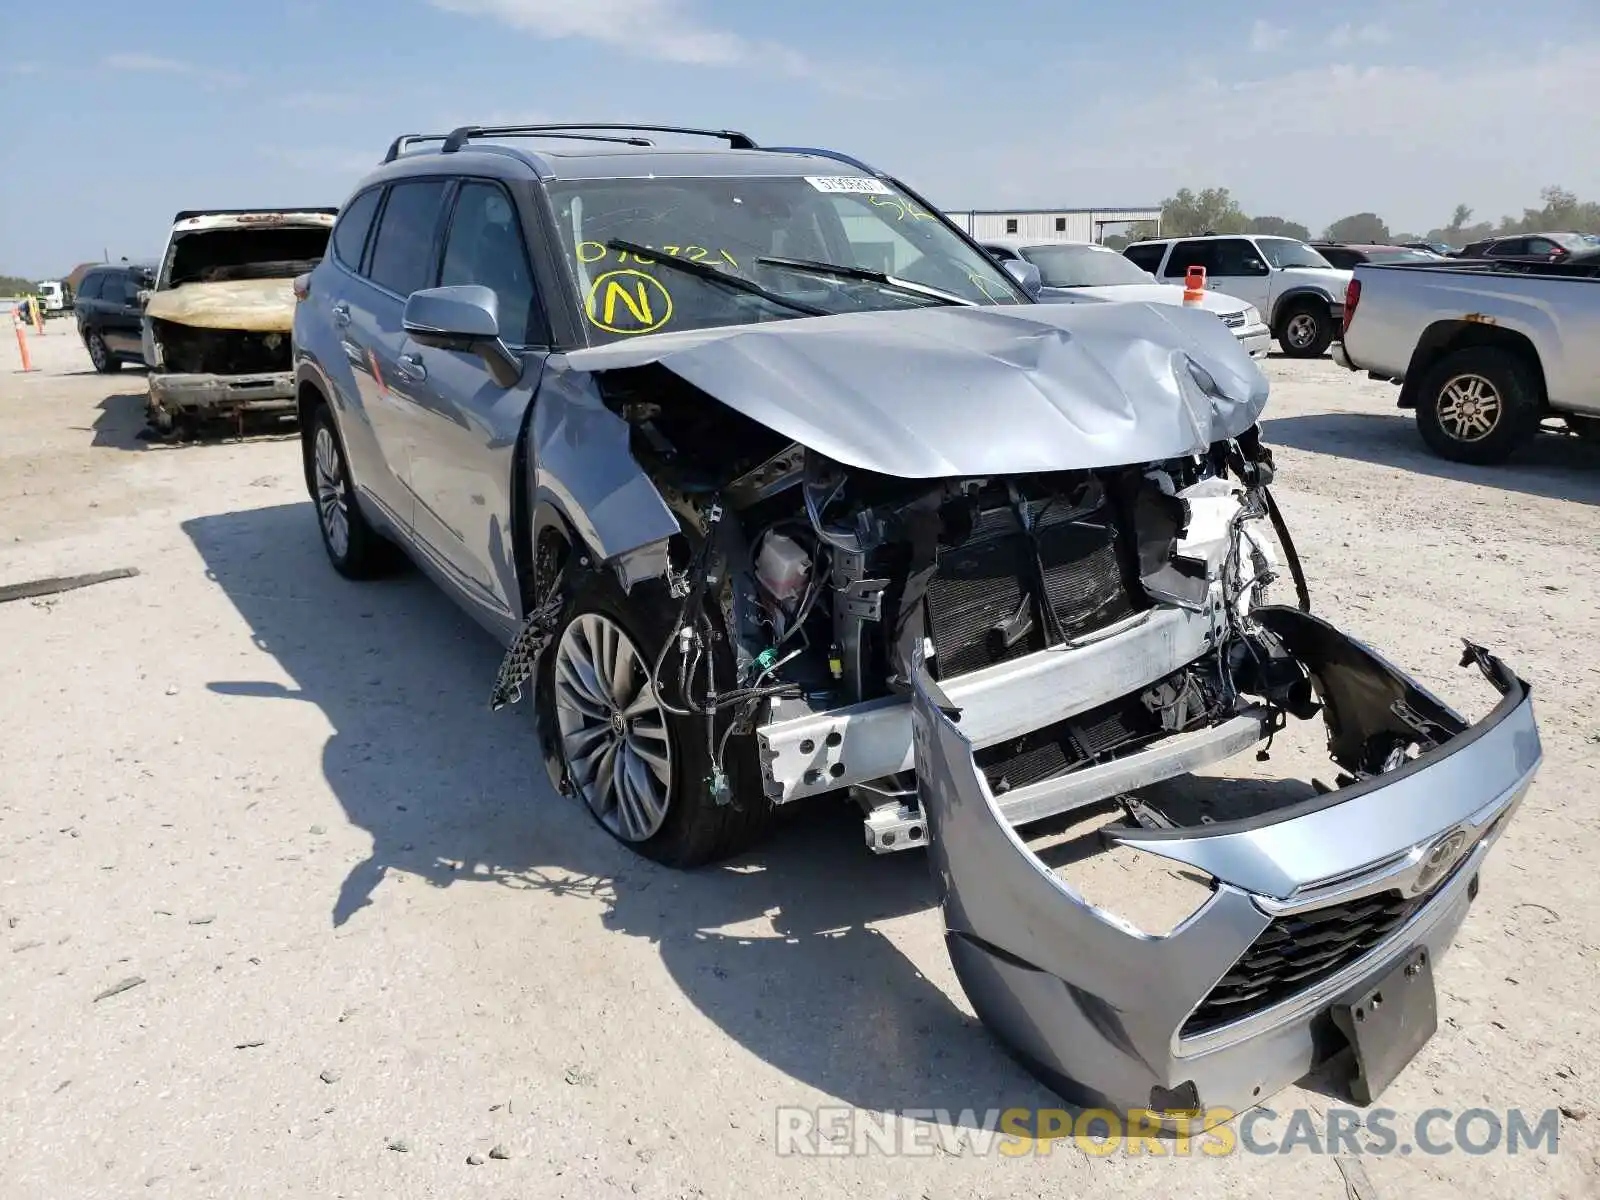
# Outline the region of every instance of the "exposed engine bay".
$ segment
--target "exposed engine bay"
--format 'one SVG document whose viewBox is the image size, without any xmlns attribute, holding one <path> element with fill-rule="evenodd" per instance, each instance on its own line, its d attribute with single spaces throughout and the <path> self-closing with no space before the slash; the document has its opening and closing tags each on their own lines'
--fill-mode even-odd
<svg viewBox="0 0 1600 1200">
<path fill-rule="evenodd" d="M 654 668 L 659 694 L 667 705 L 703 715 L 720 751 L 734 735 L 762 728 L 765 790 L 774 803 L 848 787 L 870 815 L 868 841 L 877 851 L 913 847 L 924 837 L 909 762 L 849 745 L 849 730 L 834 729 L 796 742 L 799 766 L 769 732 L 823 714 L 871 709 L 874 701 L 909 697 L 913 654 L 923 648 L 932 677 L 948 685 L 1141 624 L 1160 608 L 1188 613 L 1199 637 L 1193 658 L 1179 653 L 1172 670 L 1134 690 L 983 746 L 978 760 L 996 795 L 1021 794 L 1179 735 L 1247 719 L 1224 743 L 1268 735 L 1287 714 L 1303 718 L 1317 713 L 1309 675 L 1268 630 L 1244 624 L 1277 576 L 1267 525 L 1276 525 L 1304 596 L 1294 551 L 1269 499 L 1272 459 L 1254 429 L 1201 455 L 1132 467 L 988 478 L 905 480 L 842 467 L 732 412 L 660 366 L 647 366 L 602 376 L 602 395 L 631 428 L 631 451 L 678 515 L 686 532 L 669 568 L 678 621 Z M 710 651 L 727 630 L 735 676 L 717 680 Z M 719 797 L 730 789 L 719 751 L 707 784 Z M 871 762 L 896 768 L 864 777 Z"/>
<path fill-rule="evenodd" d="M 153 318 L 154 335 L 162 349 L 164 367 L 169 371 L 180 373 L 238 374 L 288 371 L 291 367 L 291 338 L 288 332 L 265 332 L 202 328 Z"/>
<path fill-rule="evenodd" d="M 1352 1096 L 1370 1104 L 1438 1026 L 1431 964 L 1445 953 L 1478 891 L 1478 869 L 1528 789 L 1542 757 L 1529 687 L 1488 651 L 1469 643 L 1464 658 L 1501 696 L 1475 725 L 1368 648 L 1312 614 L 1304 573 L 1272 492 L 1274 459 L 1259 437 L 1266 381 L 1218 325 L 1136 304 L 1011 313 L 957 308 L 845 317 L 580 351 L 557 363 L 531 419 L 536 488 L 565 492 L 587 523 L 586 554 L 544 562 L 490 703 L 507 703 L 542 660 L 540 720 L 553 780 L 620 838 L 675 865 L 726 857 L 724 831 L 796 800 L 841 792 L 860 804 L 867 846 L 879 853 L 926 845 L 954 968 L 977 1014 L 1021 1063 L 1074 1103 L 1166 1113 L 1249 1106 L 1349 1049 Z M 1249 752 L 1266 762 L 1280 737 L 1297 777 L 1254 789 L 1219 780 L 1230 806 L 1204 803 L 1204 772 Z M 665 820 L 689 812 L 711 833 L 694 842 Z M 1081 836 L 1046 848 L 1062 822 L 1086 826 Z"/>
</svg>

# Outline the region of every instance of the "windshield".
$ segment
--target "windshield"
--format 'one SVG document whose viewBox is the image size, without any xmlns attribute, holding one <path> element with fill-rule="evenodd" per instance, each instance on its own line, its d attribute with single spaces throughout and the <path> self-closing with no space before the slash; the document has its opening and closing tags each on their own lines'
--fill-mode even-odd
<svg viewBox="0 0 1600 1200">
<path fill-rule="evenodd" d="M 1030 300 L 1008 274 L 968 245 L 935 216 L 879 180 L 863 177 L 613 179 L 560 182 L 548 186 L 564 248 L 575 274 L 592 338 L 603 341 L 644 334 L 798 318 L 813 310 L 830 314 L 946 304 L 951 300 L 893 285 L 896 279 L 976 304 L 1020 304 Z M 696 273 L 664 267 L 656 259 L 609 244 L 619 240 L 720 271 L 758 287 L 730 286 Z M 802 262 L 890 276 L 890 282 L 801 269 Z M 794 266 L 760 261 L 761 257 L 798 260 Z"/>
<path fill-rule="evenodd" d="M 1043 285 L 1052 288 L 1069 288 L 1153 283 L 1153 277 L 1119 253 L 1102 247 L 1082 245 L 1025 247 L 1019 253 L 1040 269 Z"/>
<path fill-rule="evenodd" d="M 1260 250 L 1272 266 L 1278 268 L 1302 267 L 1311 268 L 1331 268 L 1331 264 L 1316 250 L 1300 241 L 1284 238 L 1261 237 L 1256 240 Z"/>
</svg>

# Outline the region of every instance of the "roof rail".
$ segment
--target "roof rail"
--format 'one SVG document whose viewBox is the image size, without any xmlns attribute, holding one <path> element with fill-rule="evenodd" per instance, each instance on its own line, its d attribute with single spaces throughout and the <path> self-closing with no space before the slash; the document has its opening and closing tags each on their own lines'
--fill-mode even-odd
<svg viewBox="0 0 1600 1200">
<path fill-rule="evenodd" d="M 443 139 L 442 153 L 453 153 L 462 149 L 471 139 L 485 137 L 516 136 L 538 136 L 569 137 L 586 140 L 609 141 L 648 146 L 653 144 L 646 138 L 596 136 L 592 131 L 606 131 L 628 133 L 661 133 L 708 137 L 727 141 L 731 149 L 758 149 L 757 144 L 745 134 L 729 130 L 711 130 L 677 126 L 599 123 L 595 124 L 558 124 L 483 126 L 464 126 L 456 129 Z"/>
<path fill-rule="evenodd" d="M 384 163 L 391 163 L 415 143 L 426 141 L 443 141 L 447 135 L 430 135 L 413 133 L 400 135 L 391 143 L 383 160 Z"/>
<path fill-rule="evenodd" d="M 769 152 L 799 154 L 828 158 L 847 164 L 876 177 L 882 177 L 882 172 L 860 160 L 836 151 L 821 148 L 803 147 L 789 147 L 762 147 Z"/>
</svg>

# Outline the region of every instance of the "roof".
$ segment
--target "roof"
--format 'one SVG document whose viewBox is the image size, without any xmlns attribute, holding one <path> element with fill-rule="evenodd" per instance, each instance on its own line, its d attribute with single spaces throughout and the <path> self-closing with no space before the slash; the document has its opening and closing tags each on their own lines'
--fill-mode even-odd
<svg viewBox="0 0 1600 1200">
<path fill-rule="evenodd" d="M 1077 214 L 1087 215 L 1130 212 L 1147 213 L 1159 217 L 1163 211 L 1162 205 L 1158 203 L 1134 205 L 1099 205 L 1091 207 L 1073 206 L 1044 206 L 1027 208 L 983 209 L 953 208 L 945 211 L 978 216 L 1068 215 Z"/>
<path fill-rule="evenodd" d="M 80 268 L 85 276 L 93 271 L 116 270 L 122 270 L 145 273 L 153 273 L 156 269 L 156 263 L 141 260 L 137 261 L 103 262 L 84 265 Z"/>
<path fill-rule="evenodd" d="M 434 151 L 404 153 L 368 176 L 368 181 L 441 172 L 483 174 L 507 180 L 537 176 L 549 182 L 619 178 L 798 177 L 820 175 L 871 178 L 871 172 L 833 158 L 816 154 L 761 150 L 725 150 L 607 147 L 602 151 L 585 153 L 535 147 L 530 150 L 485 140 L 453 153 Z"/>
<path fill-rule="evenodd" d="M 1314 248 L 1328 247 L 1333 248 L 1339 248 L 1362 252 L 1409 249 L 1414 247 L 1401 244 L 1385 243 L 1354 243 L 1325 241 L 1320 240 L 1307 243 Z"/>
<path fill-rule="evenodd" d="M 1142 239 L 1129 245 L 1158 244 L 1181 241 L 1195 241 L 1240 238 L 1248 238 L 1297 242 L 1302 240 L 1288 235 L 1247 232 L 1239 233 L 1212 233 L 1196 235 L 1167 235 Z"/>
<path fill-rule="evenodd" d="M 628 178 L 777 177 L 816 175 L 870 177 L 881 175 L 875 169 L 844 154 L 809 148 L 783 147 L 762 148 L 746 135 L 733 131 L 650 125 L 600 124 L 464 126 L 448 134 L 407 134 L 395 139 L 379 167 L 366 181 L 431 173 L 486 173 L 499 178 L 526 178 L 531 174 L 547 181 Z M 700 144 L 659 146 L 646 133 L 702 140 Z M 703 140 L 726 144 L 708 147 Z"/>
<path fill-rule="evenodd" d="M 1112 253 L 1117 252 L 1097 243 L 1077 239 L 1024 237 L 1015 234 L 995 237 L 979 237 L 975 239 L 982 245 L 998 246 L 1015 251 L 1061 246 L 1086 247 Z"/>
</svg>

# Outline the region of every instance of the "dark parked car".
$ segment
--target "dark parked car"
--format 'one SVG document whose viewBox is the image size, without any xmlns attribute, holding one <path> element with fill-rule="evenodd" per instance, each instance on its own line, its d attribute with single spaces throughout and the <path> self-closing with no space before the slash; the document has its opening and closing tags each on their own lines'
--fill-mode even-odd
<svg viewBox="0 0 1600 1200">
<path fill-rule="evenodd" d="M 143 366 L 140 292 L 153 287 L 154 267 L 144 264 L 121 264 L 96 267 L 84 276 L 74 300 L 74 310 L 78 328 L 96 371 L 106 373 L 118 372 L 125 362 Z"/>
<path fill-rule="evenodd" d="M 1459 253 L 1462 258 L 1500 259 L 1545 262 L 1560 262 L 1575 254 L 1594 249 L 1584 236 L 1576 233 L 1542 233 L 1491 238 L 1469 244 Z"/>
<path fill-rule="evenodd" d="M 1407 247 L 1390 245 L 1313 242 L 1312 246 L 1336 268 L 1349 270 L 1360 264 L 1385 264 L 1435 262 L 1439 261 L 1439 255 L 1428 251 Z"/>
</svg>

